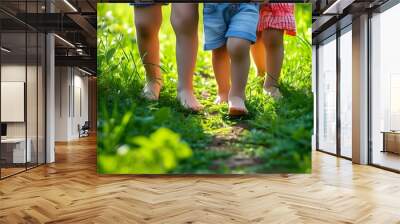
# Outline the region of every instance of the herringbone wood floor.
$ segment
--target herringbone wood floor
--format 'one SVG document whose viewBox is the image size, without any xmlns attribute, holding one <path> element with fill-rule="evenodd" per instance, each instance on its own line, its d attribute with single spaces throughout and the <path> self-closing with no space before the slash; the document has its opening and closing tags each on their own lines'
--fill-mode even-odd
<svg viewBox="0 0 400 224">
<path fill-rule="evenodd" d="M 205 176 L 166 177 L 158 176 L 100 176 L 96 174 L 96 158 L 95 137 L 67 144 L 58 144 L 55 164 L 40 167 L 10 178 L 0 181 L 0 223 L 172 223 L 292 223 L 400 223 L 400 175 L 371 167 L 354 165 L 350 162 L 317 152 L 313 156 L 313 175 L 290 175 L 236 176 L 223 177 Z"/>
</svg>

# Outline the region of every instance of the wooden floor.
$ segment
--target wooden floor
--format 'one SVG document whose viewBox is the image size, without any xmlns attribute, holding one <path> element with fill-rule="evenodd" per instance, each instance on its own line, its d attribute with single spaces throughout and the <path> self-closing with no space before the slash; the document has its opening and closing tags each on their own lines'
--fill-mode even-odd
<svg viewBox="0 0 400 224">
<path fill-rule="evenodd" d="M 373 160 L 374 164 L 380 165 L 382 166 L 392 168 L 390 169 L 400 170 L 400 155 L 398 154 L 393 153 L 389 152 L 382 152 L 378 150 L 375 150 L 373 156 Z"/>
<path fill-rule="evenodd" d="M 40 167 L 0 181 L 0 223 L 172 223 L 215 223 L 219 224 L 232 223 L 383 223 L 400 223 L 400 175 L 372 167 L 353 165 L 348 161 L 324 154 L 315 152 L 313 156 L 313 174 L 305 175 L 280 175 L 216 177 L 210 176 L 163 177 L 159 176 L 100 176 L 96 174 L 96 157 L 95 138 L 91 137 L 78 142 L 57 145 L 56 163 Z"/>
<path fill-rule="evenodd" d="M 1 175 L 2 178 L 5 177 L 21 172 L 25 171 L 26 170 L 24 166 L 23 168 L 1 168 L 1 173 L 2 177 Z"/>
</svg>

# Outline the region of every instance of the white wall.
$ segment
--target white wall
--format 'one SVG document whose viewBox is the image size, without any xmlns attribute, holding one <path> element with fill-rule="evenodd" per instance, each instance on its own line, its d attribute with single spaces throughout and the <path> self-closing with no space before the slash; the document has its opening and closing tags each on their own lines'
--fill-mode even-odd
<svg viewBox="0 0 400 224">
<path fill-rule="evenodd" d="M 1 81 L 5 82 L 10 81 L 26 82 L 25 81 L 26 69 L 25 65 L 11 64 L 7 64 L 9 65 L 2 65 L 1 68 Z M 7 129 L 8 133 L 7 133 L 9 137 L 24 137 L 25 135 L 25 126 L 24 122 L 11 122 L 13 123 L 8 123 L 8 125 Z M 7 110 L 7 108 L 1 108 L 1 110 Z"/>
<path fill-rule="evenodd" d="M 68 141 L 69 124 L 68 126 L 69 108 L 69 103 L 68 105 L 69 96 L 68 96 L 70 80 L 69 71 L 69 67 L 56 67 L 55 70 L 55 141 Z"/>
<path fill-rule="evenodd" d="M 72 120 L 72 126 L 71 135 L 75 137 L 78 137 L 79 133 L 77 128 L 78 124 L 83 125 L 85 121 L 88 121 L 88 77 L 86 76 L 80 76 L 84 73 L 82 73 L 77 70 L 75 70 L 74 81 L 73 85 L 75 86 L 73 95 L 75 102 L 74 110 L 75 110 L 74 116 Z M 78 75 L 76 75 L 76 72 L 79 72 Z M 79 96 L 80 94 L 80 99 L 78 98 Z M 80 103 L 77 101 L 81 101 Z M 81 109 L 81 111 L 78 110 Z"/>
<path fill-rule="evenodd" d="M 42 72 L 42 67 L 32 66 L 31 65 L 25 66 L 25 64 L 3 64 L 1 67 L 1 82 L 24 82 L 26 85 L 26 108 L 24 103 L 20 112 L 25 113 L 26 111 L 27 119 L 20 122 L 5 122 L 7 125 L 7 137 L 12 138 L 24 138 L 26 135 L 31 145 L 29 146 L 31 149 L 32 161 L 35 162 L 38 157 L 40 163 L 44 163 L 44 153 L 45 148 L 44 135 L 45 134 L 44 127 L 45 123 L 44 116 L 44 84 L 43 79 L 44 75 Z M 9 107 L 2 107 L 1 110 L 13 110 Z M 2 97 L 8 97 L 3 95 L 2 95 Z M 12 113 L 14 111 L 7 111 Z M 27 81 L 25 80 L 27 76 Z"/>
<path fill-rule="evenodd" d="M 88 78 L 81 72 L 78 69 L 70 67 L 56 67 L 56 75 L 55 108 L 56 131 L 55 138 L 56 141 L 67 141 L 79 138 L 78 125 L 83 125 L 88 119 Z M 80 104 L 81 106 L 81 114 L 79 108 Z"/>
<path fill-rule="evenodd" d="M 34 73 L 36 74 L 36 67 L 32 66 L 28 66 L 15 64 L 6 64 L 1 66 L 1 81 L 6 81 L 4 82 L 11 81 L 26 82 L 25 78 L 26 74 L 26 68 L 29 74 Z M 9 137 L 25 137 L 25 122 L 7 122 L 8 126 L 7 129 L 7 133 Z M 33 106 L 36 108 L 36 88 L 32 89 L 33 88 L 28 88 L 27 97 L 28 95 L 27 103 L 29 104 L 34 101 L 35 104 L 29 106 Z M 36 128 L 36 113 L 28 113 L 28 122 L 34 121 Z M 36 81 L 29 80 L 29 85 L 36 85 Z M 29 124 L 28 127 L 29 128 L 33 126 L 33 124 Z M 7 108 L 2 108 L 2 110 L 7 110 Z"/>
<path fill-rule="evenodd" d="M 7 65 L 2 65 L 1 68 L 1 81 L 14 81 L 25 82 L 25 76 L 26 72 L 25 69 L 26 69 L 25 65 L 11 64 Z M 23 122 L 10 122 L 12 123 L 7 123 L 7 136 L 10 137 L 25 137 L 25 123 Z M 1 110 L 5 110 L 8 108 L 1 108 Z"/>
<path fill-rule="evenodd" d="M 11 64 L 7 65 L 2 65 L 1 68 L 1 72 L 2 78 L 1 76 L 2 81 L 20 81 L 25 82 L 25 73 L 26 75 L 25 68 L 26 70 L 25 64 L 23 65 L 14 65 Z"/>
</svg>

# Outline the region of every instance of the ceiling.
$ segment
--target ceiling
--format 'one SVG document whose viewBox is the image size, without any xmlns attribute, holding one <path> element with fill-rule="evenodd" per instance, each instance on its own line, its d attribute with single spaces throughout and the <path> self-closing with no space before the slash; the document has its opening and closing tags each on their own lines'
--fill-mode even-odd
<svg viewBox="0 0 400 224">
<path fill-rule="evenodd" d="M 352 18 L 366 12 L 374 10 L 389 1 L 387 0 L 310 0 L 309 3 L 312 3 L 313 13 L 313 43 L 315 44 L 333 34 L 339 29 L 341 29 L 348 25 L 352 23 Z"/>
<path fill-rule="evenodd" d="M 27 55 L 29 59 L 36 54 L 37 48 L 36 33 L 40 33 L 49 32 L 57 34 L 55 41 L 56 65 L 63 65 L 78 66 L 95 74 L 96 72 L 96 29 L 97 23 L 96 0 L 0 0 L 0 24 L 2 32 L 2 45 L 12 50 L 8 55 L 9 59 L 16 58 Z M 28 32 L 26 40 L 24 33 Z M 28 34 L 33 31 L 35 35 Z M 43 46 L 39 44 L 39 49 Z M 27 46 L 24 41 L 27 41 Z"/>
</svg>

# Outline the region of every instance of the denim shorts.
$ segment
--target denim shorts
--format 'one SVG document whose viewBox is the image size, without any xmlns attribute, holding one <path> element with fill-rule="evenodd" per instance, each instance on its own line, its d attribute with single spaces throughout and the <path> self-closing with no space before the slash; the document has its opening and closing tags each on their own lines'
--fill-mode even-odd
<svg viewBox="0 0 400 224">
<path fill-rule="evenodd" d="M 204 50 L 211 50 L 216 49 L 225 45 L 229 37 L 234 37 L 248 40 L 253 43 L 256 41 L 256 33 L 259 16 L 259 3 L 204 3 L 203 13 L 204 17 Z"/>
</svg>

